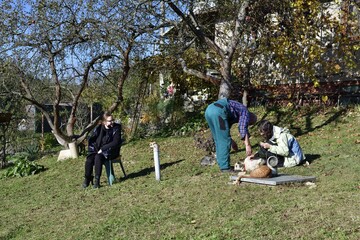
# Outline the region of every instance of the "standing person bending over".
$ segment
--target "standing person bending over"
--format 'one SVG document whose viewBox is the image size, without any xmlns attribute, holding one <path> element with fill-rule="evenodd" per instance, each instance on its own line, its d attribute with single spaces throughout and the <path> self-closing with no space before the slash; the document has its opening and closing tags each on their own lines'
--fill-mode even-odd
<svg viewBox="0 0 360 240">
<path fill-rule="evenodd" d="M 279 161 L 279 167 L 292 167 L 298 165 L 305 160 L 305 156 L 303 153 L 298 141 L 296 139 L 290 132 L 288 128 L 281 128 L 277 126 L 273 126 L 273 124 L 267 120 L 264 120 L 259 123 L 259 129 L 260 135 L 264 138 L 264 142 L 260 142 L 260 150 L 256 153 L 254 157 L 258 157 L 266 159 L 270 156 L 276 156 Z"/>
<path fill-rule="evenodd" d="M 121 125 L 113 122 L 114 120 L 110 112 L 105 112 L 103 115 L 101 124 L 95 128 L 91 136 L 88 141 L 88 153 L 85 164 L 85 179 L 82 185 L 84 188 L 88 187 L 90 183 L 93 179 L 93 169 L 95 165 L 95 177 L 94 188 L 100 188 L 100 179 L 102 171 L 102 166 L 104 161 L 113 159 L 119 156 L 120 149 L 121 145 Z"/>
<path fill-rule="evenodd" d="M 241 138 L 244 142 L 246 150 L 246 155 L 248 156 L 252 154 L 252 151 L 249 139 L 250 135 L 248 131 L 248 126 L 253 124 L 257 121 L 256 115 L 248 111 L 248 109 L 242 104 L 236 101 L 223 98 L 213 103 L 208 106 L 205 112 L 205 117 L 210 129 L 215 143 L 216 151 L 216 157 L 219 167 L 222 172 L 231 172 L 232 170 L 230 164 L 230 151 L 232 142 L 230 132 L 231 125 L 238 122 L 238 128 Z"/>
</svg>

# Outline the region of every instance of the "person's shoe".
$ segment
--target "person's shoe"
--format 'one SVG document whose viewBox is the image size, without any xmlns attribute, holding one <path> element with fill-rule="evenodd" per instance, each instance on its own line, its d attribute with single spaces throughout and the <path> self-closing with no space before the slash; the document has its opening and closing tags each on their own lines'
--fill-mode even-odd
<svg viewBox="0 0 360 240">
<path fill-rule="evenodd" d="M 93 187 L 95 189 L 102 187 L 100 185 L 100 177 L 99 176 L 95 176 L 95 181 Z"/>
<path fill-rule="evenodd" d="M 85 188 L 87 188 L 91 182 L 93 185 L 93 176 L 86 176 L 85 175 L 84 180 L 82 184 L 82 187 Z"/>
</svg>

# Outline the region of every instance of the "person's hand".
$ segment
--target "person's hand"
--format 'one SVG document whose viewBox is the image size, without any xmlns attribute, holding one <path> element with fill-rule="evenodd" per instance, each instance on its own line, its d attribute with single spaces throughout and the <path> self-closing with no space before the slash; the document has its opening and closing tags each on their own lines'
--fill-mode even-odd
<svg viewBox="0 0 360 240">
<path fill-rule="evenodd" d="M 271 145 L 267 143 L 261 142 L 260 141 L 260 146 L 266 149 L 269 149 Z"/>
<path fill-rule="evenodd" d="M 246 154 L 247 156 L 251 156 L 252 154 L 252 152 L 251 145 L 247 145 L 245 146 L 246 148 Z"/>
</svg>

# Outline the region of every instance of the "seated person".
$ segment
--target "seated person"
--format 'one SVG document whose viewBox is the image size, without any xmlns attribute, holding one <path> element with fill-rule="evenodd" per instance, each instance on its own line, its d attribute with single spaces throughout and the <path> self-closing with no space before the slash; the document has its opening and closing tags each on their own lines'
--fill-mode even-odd
<svg viewBox="0 0 360 240">
<path fill-rule="evenodd" d="M 277 156 L 279 163 L 278 167 L 292 167 L 298 165 L 305 160 L 305 156 L 303 153 L 298 141 L 296 139 L 290 132 L 287 128 L 281 128 L 277 126 L 273 126 L 273 124 L 267 120 L 264 120 L 259 123 L 259 131 L 261 136 L 264 137 L 265 142 L 260 142 L 260 150 L 252 157 L 266 159 L 271 156 Z"/>
<path fill-rule="evenodd" d="M 121 125 L 114 122 L 112 115 L 108 112 L 105 112 L 103 115 L 101 124 L 95 128 L 93 132 L 88 141 L 88 153 L 85 164 L 85 179 L 82 185 L 84 188 L 88 187 L 90 183 L 93 179 L 93 169 L 95 165 L 95 177 L 94 188 L 100 188 L 100 178 L 102 171 L 102 166 L 104 161 L 113 159 L 119 156 L 121 144 Z"/>
</svg>

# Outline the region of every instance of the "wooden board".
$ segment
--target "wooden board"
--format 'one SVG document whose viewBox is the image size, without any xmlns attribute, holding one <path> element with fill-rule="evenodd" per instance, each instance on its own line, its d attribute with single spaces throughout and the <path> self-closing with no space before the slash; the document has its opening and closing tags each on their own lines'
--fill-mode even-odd
<svg viewBox="0 0 360 240">
<path fill-rule="evenodd" d="M 241 182 L 255 183 L 259 184 L 270 185 L 279 185 L 287 183 L 304 182 L 312 182 L 316 181 L 316 177 L 312 176 L 308 176 L 290 175 L 282 174 L 278 176 L 270 178 L 241 178 Z M 236 180 L 238 176 L 231 176 L 231 180 Z"/>
</svg>

